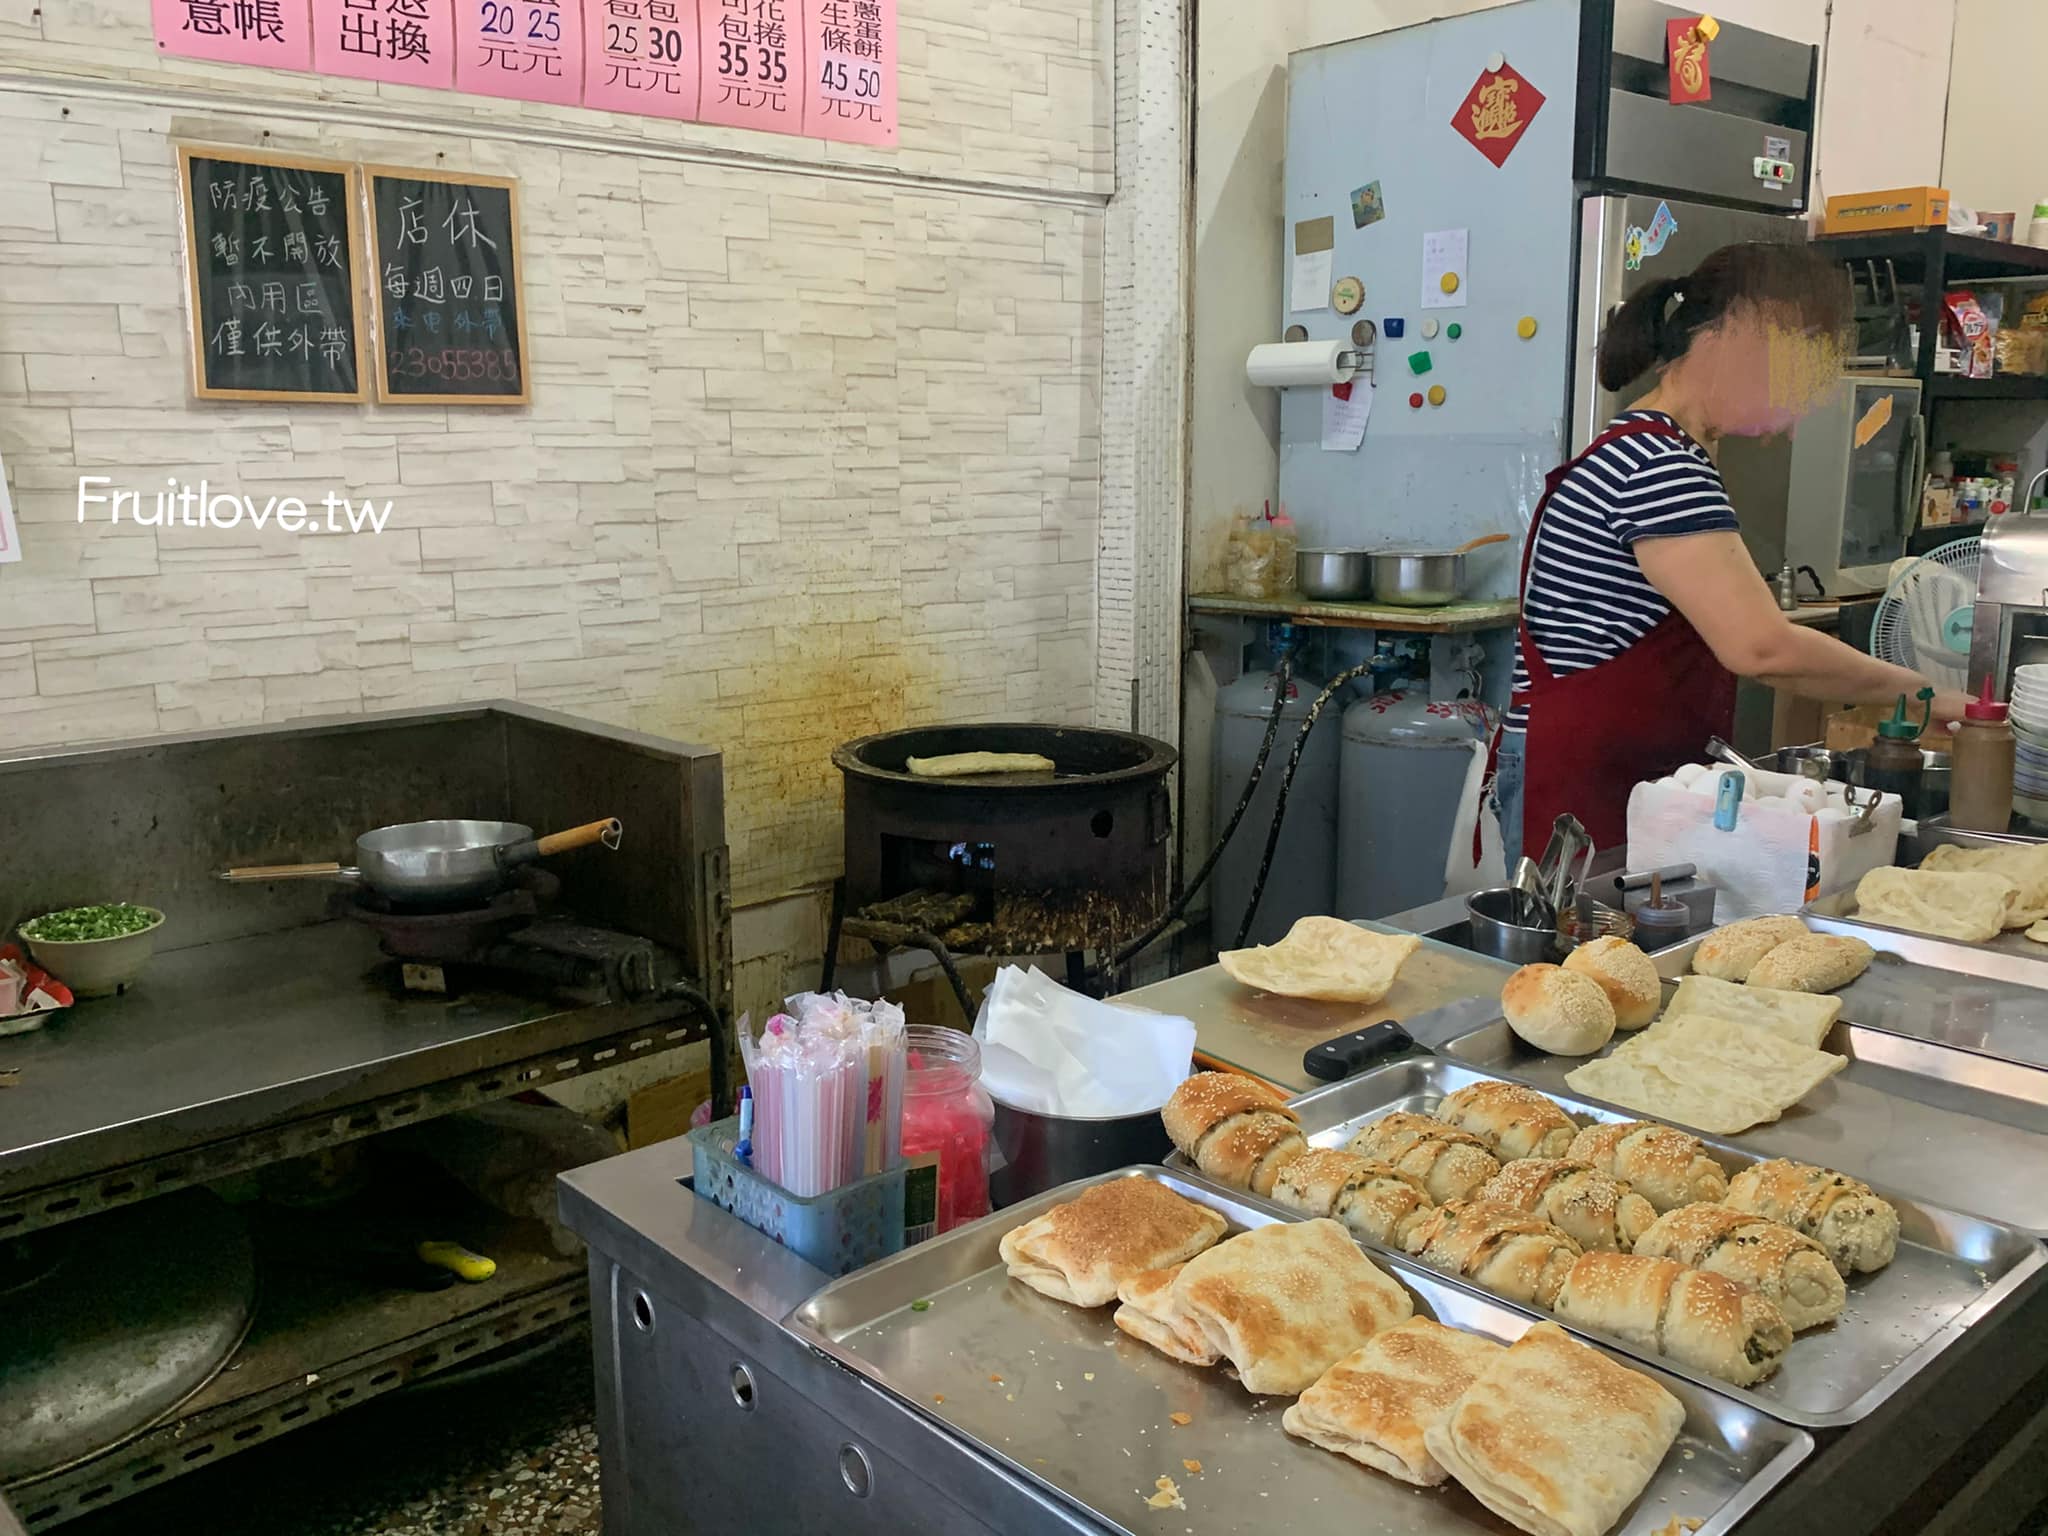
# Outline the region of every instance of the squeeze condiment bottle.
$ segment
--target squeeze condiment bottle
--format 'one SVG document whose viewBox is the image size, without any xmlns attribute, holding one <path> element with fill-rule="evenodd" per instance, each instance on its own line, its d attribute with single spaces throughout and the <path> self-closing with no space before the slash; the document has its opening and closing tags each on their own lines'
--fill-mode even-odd
<svg viewBox="0 0 2048 1536">
<path fill-rule="evenodd" d="M 1953 742 L 1949 821 L 1957 829 L 1997 833 L 2009 831 L 2013 805 L 2015 764 L 2015 738 L 2008 720 L 2008 704 L 1993 701 L 1991 679 L 1986 677 L 1978 699 L 1965 706 L 1965 716 Z"/>
<path fill-rule="evenodd" d="M 1876 738 L 1867 750 L 1862 779 L 1865 788 L 1899 795 L 1904 816 L 1917 819 L 1924 760 L 1918 742 L 1931 715 L 1932 688 L 1923 688 L 1918 696 L 1923 706 L 1923 718 L 1919 724 L 1906 719 L 1906 696 L 1899 695 L 1892 718 L 1876 724 Z"/>
</svg>

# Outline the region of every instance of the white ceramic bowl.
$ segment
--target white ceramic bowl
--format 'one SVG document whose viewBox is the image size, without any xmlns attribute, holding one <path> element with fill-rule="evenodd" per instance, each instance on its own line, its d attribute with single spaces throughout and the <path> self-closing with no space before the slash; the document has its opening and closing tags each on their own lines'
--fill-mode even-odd
<svg viewBox="0 0 2048 1536">
<path fill-rule="evenodd" d="M 154 934 L 164 923 L 164 914 L 156 908 L 143 906 L 155 918 L 149 927 L 127 934 L 101 939 L 74 941 L 39 940 L 22 933 L 32 958 L 79 997 L 111 996 L 126 990 L 146 966 L 153 954 Z"/>
</svg>

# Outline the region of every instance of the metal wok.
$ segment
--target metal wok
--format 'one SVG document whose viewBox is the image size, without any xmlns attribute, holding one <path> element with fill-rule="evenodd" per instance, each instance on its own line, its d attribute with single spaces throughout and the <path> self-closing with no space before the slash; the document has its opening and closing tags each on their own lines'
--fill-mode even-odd
<svg viewBox="0 0 2048 1536">
<path fill-rule="evenodd" d="M 457 819 L 398 824 L 365 833 L 356 840 L 356 865 L 350 868 L 336 862 L 230 868 L 220 878 L 235 883 L 301 879 L 326 879 L 358 884 L 393 902 L 412 906 L 439 905 L 482 899 L 502 890 L 520 866 L 548 856 L 599 843 L 615 850 L 623 833 L 619 820 L 608 818 L 536 838 L 531 828 L 518 823 Z"/>
</svg>

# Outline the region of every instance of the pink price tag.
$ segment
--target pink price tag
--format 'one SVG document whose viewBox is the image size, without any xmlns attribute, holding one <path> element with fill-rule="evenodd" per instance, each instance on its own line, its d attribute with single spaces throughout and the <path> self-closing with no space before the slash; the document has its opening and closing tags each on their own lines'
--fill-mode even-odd
<svg viewBox="0 0 2048 1536">
<path fill-rule="evenodd" d="M 803 0 L 805 69 L 804 133 L 834 141 L 894 146 L 898 129 L 896 0 Z"/>
<path fill-rule="evenodd" d="M 583 0 L 585 40 L 584 107 L 669 118 L 695 118 L 699 99 L 699 0 Z"/>
<path fill-rule="evenodd" d="M 447 90 L 454 85 L 455 15 L 458 0 L 312 0 L 313 66 L 320 73 Z"/>
<path fill-rule="evenodd" d="M 300 70 L 311 68 L 311 31 L 306 0 L 151 0 L 152 25 L 159 52 L 216 61 Z"/>
<path fill-rule="evenodd" d="M 702 59 L 698 120 L 712 124 L 793 134 L 802 132 L 804 57 L 800 0 L 698 0 Z"/>
<path fill-rule="evenodd" d="M 465 92 L 564 105 L 578 105 L 582 94 L 584 37 L 578 0 L 457 0 L 455 88 Z"/>
</svg>

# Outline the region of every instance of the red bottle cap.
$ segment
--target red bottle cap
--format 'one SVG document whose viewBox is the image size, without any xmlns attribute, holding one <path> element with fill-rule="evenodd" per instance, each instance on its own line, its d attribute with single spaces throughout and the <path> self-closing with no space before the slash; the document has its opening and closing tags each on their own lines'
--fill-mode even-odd
<svg viewBox="0 0 2048 1536">
<path fill-rule="evenodd" d="M 2008 720 L 2009 704 L 1994 701 L 1992 694 L 1992 680 L 1988 675 L 1982 684 L 1978 699 L 1967 704 L 1965 710 L 1966 720 L 1992 723 L 2003 723 Z"/>
</svg>

